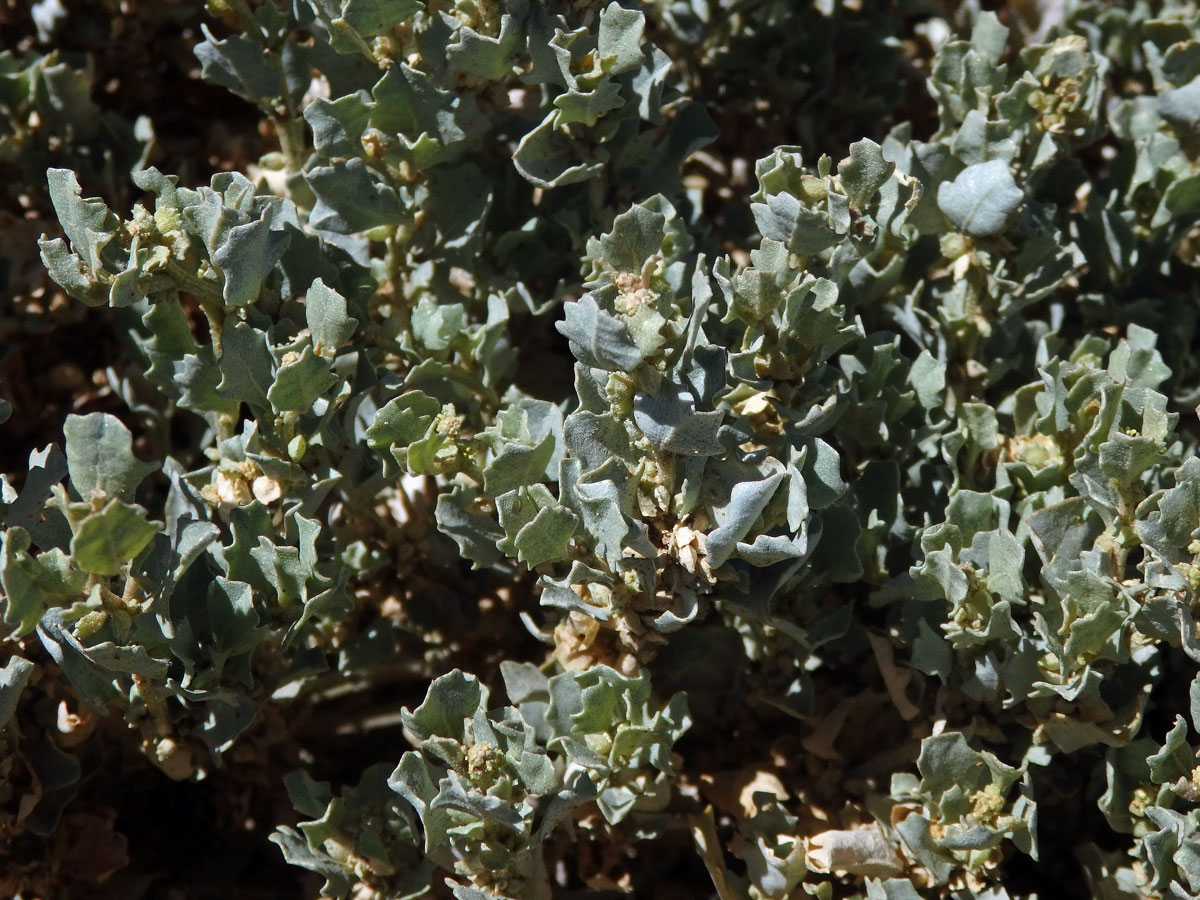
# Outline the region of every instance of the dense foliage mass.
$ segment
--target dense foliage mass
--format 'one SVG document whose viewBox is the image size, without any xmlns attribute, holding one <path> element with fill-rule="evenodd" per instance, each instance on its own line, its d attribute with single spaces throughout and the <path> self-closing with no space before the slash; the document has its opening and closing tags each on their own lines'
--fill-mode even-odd
<svg viewBox="0 0 1200 900">
<path fill-rule="evenodd" d="M 206 0 L 0 0 L 0 581 L 0 893 L 20 897 L 602 898 L 953 900 L 1200 898 L 1200 335 L 1200 5 L 1186 0 L 977 3 L 930 0 Z"/>
</svg>

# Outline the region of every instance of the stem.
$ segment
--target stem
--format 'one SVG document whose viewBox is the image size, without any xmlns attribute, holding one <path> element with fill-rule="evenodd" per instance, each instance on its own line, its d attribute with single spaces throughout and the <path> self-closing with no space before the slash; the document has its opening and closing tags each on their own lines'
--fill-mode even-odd
<svg viewBox="0 0 1200 900">
<path fill-rule="evenodd" d="M 245 32 L 254 29 L 259 37 L 264 40 L 268 37 L 261 27 L 256 27 L 258 23 L 246 0 L 225 0 L 226 5 L 232 10 L 238 20 L 239 27 Z"/>
<path fill-rule="evenodd" d="M 166 266 L 164 272 L 177 290 L 183 290 L 195 297 L 208 322 L 215 356 L 219 359 L 222 354 L 221 340 L 225 312 L 222 294 L 217 284 L 213 281 L 203 278 L 175 260 L 171 260 Z"/>
<path fill-rule="evenodd" d="M 222 341 L 222 336 L 224 313 L 223 307 L 208 300 L 197 298 L 208 322 L 215 357 L 219 360 L 223 356 Z"/>
<path fill-rule="evenodd" d="M 306 160 L 304 134 L 304 120 L 292 116 L 272 116 L 271 120 L 276 132 L 280 144 L 280 148 L 287 162 L 289 173 L 293 174 L 301 171 Z"/>
<path fill-rule="evenodd" d="M 408 300 L 401 287 L 402 260 L 406 249 L 408 234 L 407 229 L 402 232 L 403 226 L 397 226 L 392 235 L 386 239 L 386 256 L 385 260 L 388 281 L 392 291 L 393 303 L 400 322 L 400 334 L 409 333 L 411 326 L 411 313 Z"/>
</svg>

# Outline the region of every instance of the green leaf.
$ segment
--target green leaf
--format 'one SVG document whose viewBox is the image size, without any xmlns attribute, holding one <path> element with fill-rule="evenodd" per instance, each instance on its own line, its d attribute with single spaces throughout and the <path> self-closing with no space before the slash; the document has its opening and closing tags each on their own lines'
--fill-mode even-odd
<svg viewBox="0 0 1200 900">
<path fill-rule="evenodd" d="M 132 502 L 137 487 L 148 474 L 158 469 L 158 465 L 137 460 L 132 451 L 132 439 L 130 433 L 118 419 L 106 413 L 92 413 L 85 416 L 68 415 L 64 428 L 67 461 L 72 487 L 85 502 L 98 492 L 104 497 Z"/>
<path fill-rule="evenodd" d="M 426 849 L 429 849 L 438 842 L 431 834 L 426 817 L 427 808 L 437 795 L 437 786 L 433 780 L 434 772 L 429 762 L 419 753 L 409 751 L 403 754 L 399 763 L 388 779 L 389 787 L 413 806 L 426 828 Z"/>
<path fill-rule="evenodd" d="M 0 585 L 3 589 L 0 604 L 5 624 L 16 627 L 15 636 L 22 637 L 34 629 L 47 609 L 70 604 L 82 598 L 86 576 L 71 564 L 70 556 L 56 548 L 31 557 L 28 552 L 31 543 L 29 534 L 24 528 L 11 528 L 4 533 L 0 555 Z"/>
<path fill-rule="evenodd" d="M 172 380 L 179 390 L 179 405 L 186 409 L 215 412 L 230 416 L 236 416 L 239 403 L 235 400 L 220 396 L 217 392 L 222 376 L 210 347 L 202 347 L 197 354 L 187 354 L 172 365 Z"/>
<path fill-rule="evenodd" d="M 289 546 L 281 546 L 271 543 L 266 537 L 260 537 L 258 546 L 251 548 L 249 552 L 266 581 L 274 591 L 277 602 L 283 608 L 292 607 L 306 602 L 308 598 L 307 580 L 311 570 L 301 562 L 299 549 Z"/>
<path fill-rule="evenodd" d="M 923 619 L 918 622 L 919 634 L 912 644 L 911 661 L 913 666 L 928 675 L 941 677 L 944 681 L 951 674 L 953 665 L 952 651 L 944 637 L 933 630 Z"/>
<path fill-rule="evenodd" d="M 387 34 L 423 9 L 423 5 L 417 0 L 345 0 L 342 11 L 342 17 L 346 24 L 358 32 L 366 40 Z"/>
<path fill-rule="evenodd" d="M 304 108 L 303 115 L 312 130 L 314 147 L 320 156 L 327 158 L 353 156 L 361 152 L 361 135 L 369 128 L 370 106 L 370 97 L 363 91 L 331 100 L 316 98 Z"/>
<path fill-rule="evenodd" d="M 533 447 L 524 446 L 514 443 L 505 443 L 500 451 L 484 470 L 484 489 L 488 494 L 499 495 L 521 487 L 537 484 L 545 478 L 544 471 L 554 451 L 554 439 L 549 437 Z"/>
<path fill-rule="evenodd" d="M 204 79 L 219 85 L 253 103 L 264 102 L 278 96 L 281 90 L 282 70 L 279 54 L 270 54 L 263 45 L 240 35 L 234 35 L 224 40 L 216 39 L 205 24 L 201 28 L 206 39 L 195 47 L 194 51 L 201 64 L 201 74 Z"/>
<path fill-rule="evenodd" d="M 928 795 L 937 809 L 948 796 L 952 800 L 963 792 L 976 792 L 994 783 L 1005 791 L 1020 778 L 1020 770 L 1004 765 L 991 753 L 972 750 L 962 732 L 947 732 L 923 740 L 917 764 L 922 776 L 922 792 Z"/>
<path fill-rule="evenodd" d="M 572 454 L 581 464 L 584 472 L 591 472 L 610 460 L 618 459 L 628 462 L 631 466 L 636 465 L 636 455 L 633 450 L 628 432 L 622 423 L 612 414 L 599 415 L 585 410 L 579 410 L 567 417 L 564 426 L 564 439 Z"/>
<path fill-rule="evenodd" d="M 466 326 L 465 306 L 460 303 L 441 304 L 427 296 L 423 296 L 412 313 L 412 333 L 428 350 L 439 351 L 447 349 L 455 338 L 464 333 Z"/>
<path fill-rule="evenodd" d="M 139 344 L 152 363 L 146 374 L 147 378 L 169 391 L 174 386 L 173 363 L 197 352 L 198 346 L 191 332 L 186 314 L 178 301 L 164 299 L 152 304 L 142 317 L 142 322 L 151 334 L 143 341 L 139 340 Z"/>
<path fill-rule="evenodd" d="M 268 392 L 268 400 L 276 411 L 308 412 L 319 397 L 339 380 L 332 372 L 328 361 L 314 353 L 312 346 L 306 345 L 298 358 L 279 367 L 276 373 L 274 382 Z"/>
<path fill-rule="evenodd" d="M 578 517 L 567 508 L 555 505 L 542 508 L 529 523 L 525 525 L 517 532 L 514 541 L 518 554 L 518 559 L 532 569 L 544 563 L 566 559 L 573 535 L 579 523 Z"/>
<path fill-rule="evenodd" d="M 783 480 L 783 473 L 777 472 L 759 480 L 750 480 L 737 483 L 732 486 L 728 502 L 715 510 L 718 527 L 708 534 L 706 542 L 709 563 L 714 568 L 723 564 L 734 552 L 738 543 L 747 535 Z"/>
<path fill-rule="evenodd" d="M 506 537 L 499 547 L 511 556 L 516 556 L 517 552 L 514 541 L 519 532 L 534 520 L 541 510 L 554 507 L 556 503 L 549 489 L 544 484 L 532 484 L 513 488 L 499 495 L 495 501 L 499 522 L 505 533 Z"/>
<path fill-rule="evenodd" d="M 125 673 L 138 675 L 150 680 L 160 681 L 166 678 L 168 667 L 167 661 L 150 656 L 146 647 L 138 644 L 122 645 L 109 641 L 105 641 L 84 649 L 84 656 L 107 672 Z"/>
<path fill-rule="evenodd" d="M 222 377 L 217 389 L 218 395 L 263 409 L 270 409 L 268 394 L 274 383 L 274 361 L 264 333 L 243 322 L 237 322 L 233 328 L 226 329 L 222 336 L 222 351 L 217 361 Z"/>
<path fill-rule="evenodd" d="M 532 184 L 545 188 L 554 188 L 586 181 L 597 176 L 604 168 L 603 163 L 589 160 L 578 142 L 573 141 L 558 129 L 557 122 L 559 111 L 555 110 L 539 125 L 522 138 L 513 157 L 513 163 L 519 173 Z"/>
<path fill-rule="evenodd" d="M 385 449 L 395 446 L 403 447 L 424 437 L 441 407 L 440 402 L 419 391 L 409 391 L 390 401 L 376 413 L 375 420 L 366 432 L 367 443 L 373 450 Z"/>
<path fill-rule="evenodd" d="M 4 729 L 15 715 L 19 698 L 29 677 L 35 668 L 34 664 L 14 654 L 0 670 L 0 732 Z"/>
<path fill-rule="evenodd" d="M 606 81 L 600 83 L 594 90 L 583 92 L 574 90 L 561 94 L 554 99 L 554 105 L 559 112 L 554 124 L 559 128 L 575 124 L 592 127 L 607 113 L 621 108 L 623 104 L 620 85 L 614 82 Z"/>
<path fill-rule="evenodd" d="M 350 340 L 359 324 L 358 320 L 347 315 L 347 303 L 343 296 L 325 284 L 321 279 L 317 279 L 309 289 L 305 297 L 305 314 L 315 352 L 322 356 L 330 356 Z"/>
<path fill-rule="evenodd" d="M 1114 432 L 1109 439 L 1099 446 L 1099 469 L 1107 476 L 1114 479 L 1124 487 L 1129 487 L 1146 471 L 1159 462 L 1164 454 L 1160 442 L 1145 436 L 1132 436 L 1119 432 Z"/>
<path fill-rule="evenodd" d="M 725 416 L 721 410 L 697 412 L 693 396 L 687 390 L 675 390 L 652 396 L 639 394 L 635 397 L 633 414 L 635 422 L 656 449 L 681 455 L 709 456 L 721 453 L 723 448 L 716 437 Z"/>
<path fill-rule="evenodd" d="M 617 75 L 636 70 L 642 63 L 642 45 L 645 27 L 645 16 L 641 11 L 622 8 L 615 0 L 601 12 L 597 41 L 597 54 L 604 60 L 613 60 L 606 67 L 608 75 Z"/>
<path fill-rule="evenodd" d="M 408 448 L 425 438 L 441 408 L 440 402 L 420 391 L 409 391 L 390 401 L 376 413 L 375 420 L 366 431 L 367 445 L 376 450 L 390 449 L 393 458 L 403 467 L 408 468 Z"/>
<path fill-rule="evenodd" d="M 81 189 L 75 174 L 71 170 L 50 168 L 47 173 L 50 196 L 59 220 L 75 254 L 83 259 L 84 263 L 92 269 L 102 271 L 106 268 L 102 255 L 108 247 L 120 225 L 119 219 L 98 199 L 82 200 Z"/>
<path fill-rule="evenodd" d="M 258 300 L 267 279 L 287 248 L 289 237 L 288 232 L 271 229 L 269 214 L 264 213 L 263 218 L 231 227 L 223 232 L 219 244 L 211 253 L 212 261 L 222 272 L 224 279 L 222 295 L 226 304 L 233 307 L 249 306 Z"/>
<path fill-rule="evenodd" d="M 405 727 L 421 740 L 434 736 L 449 738 L 460 743 L 465 743 L 467 722 L 475 718 L 476 714 L 486 709 L 488 690 L 472 675 L 455 669 L 433 681 L 422 704 L 410 713 L 406 708 L 402 713 Z"/>
<path fill-rule="evenodd" d="M 451 65 L 457 70 L 491 82 L 500 82 L 510 75 L 525 53 L 525 28 L 518 18 L 506 14 L 501 17 L 501 34 L 495 38 L 481 34 L 463 25 L 457 31 L 456 40 L 447 47 L 446 56 Z"/>
<path fill-rule="evenodd" d="M 260 624 L 259 616 L 254 606 L 251 586 L 242 582 L 232 581 L 218 576 L 209 587 L 206 606 L 209 630 L 214 640 L 214 649 L 227 658 L 249 651 L 271 635 L 271 628 Z"/>
<path fill-rule="evenodd" d="M 895 164 L 885 160 L 879 145 L 865 138 L 850 145 L 850 156 L 838 164 L 838 172 L 847 195 L 857 208 L 864 209 L 871 199 L 888 180 L 895 169 Z"/>
<path fill-rule="evenodd" d="M 306 171 L 305 177 L 318 201 L 312 212 L 312 226 L 343 234 L 352 234 L 369 230 L 378 226 L 397 225 L 403 222 L 405 215 L 394 189 L 378 181 L 359 158 L 351 158 L 343 163 L 332 166 L 317 166 Z"/>
<path fill-rule="evenodd" d="M 1174 724 L 1166 737 L 1163 748 L 1147 758 L 1151 780 L 1156 784 L 1164 784 L 1173 782 L 1180 778 L 1190 778 L 1197 765 L 1196 756 L 1187 741 L 1188 727 L 1183 716 L 1176 715 Z"/>
<path fill-rule="evenodd" d="M 279 847 L 284 860 L 287 864 L 309 870 L 318 874 L 324 878 L 321 896 L 336 897 L 344 897 L 349 895 L 357 881 L 343 865 L 323 852 L 314 850 L 300 833 L 286 826 L 280 826 L 267 838 Z"/>
<path fill-rule="evenodd" d="M 1138 533 L 1147 544 L 1172 561 L 1192 556 L 1185 550 L 1200 530 L 1200 459 L 1189 457 L 1178 469 L 1175 474 L 1176 485 L 1163 493 L 1158 502 L 1158 508 L 1138 523 Z"/>
<path fill-rule="evenodd" d="M 65 241 L 58 237 L 48 241 L 44 237 L 38 241 L 42 262 L 53 280 L 67 291 L 70 296 L 92 307 L 104 306 L 108 301 L 108 293 L 87 268 L 81 258 L 70 251 Z"/>
<path fill-rule="evenodd" d="M 506 536 L 492 516 L 480 512 L 475 508 L 479 493 L 462 485 L 457 485 L 450 492 L 439 495 L 435 511 L 439 531 L 454 541 L 464 559 L 471 560 L 474 569 L 494 566 L 503 556 L 496 543 Z"/>
<path fill-rule="evenodd" d="M 519 707 L 526 703 L 547 703 L 549 698 L 547 677 L 537 665 L 506 660 L 499 663 L 506 691 L 511 702 Z"/>
<path fill-rule="evenodd" d="M 1158 97 L 1159 112 L 1168 123 L 1185 135 L 1200 135 L 1200 74 L 1182 86 L 1162 92 Z"/>
<path fill-rule="evenodd" d="M 951 182 L 943 182 L 939 187 L 937 197 L 938 206 L 957 229 L 974 237 L 985 237 L 1002 232 L 1024 199 L 1024 194 L 1018 186 L 1006 162 L 999 158 L 967 167 Z"/>
<path fill-rule="evenodd" d="M 607 270 L 632 274 L 640 274 L 646 261 L 662 253 L 667 240 L 666 223 L 666 214 L 638 203 L 616 217 L 611 230 L 599 238 L 599 261 Z"/>
<path fill-rule="evenodd" d="M 298 770 L 287 774 L 282 778 L 289 800 L 297 811 L 308 818 L 321 818 L 324 814 L 333 797 L 329 782 L 316 782 L 306 771 Z"/>
<path fill-rule="evenodd" d="M 582 362 L 590 366 L 616 372 L 630 372 L 642 362 L 642 354 L 633 341 L 625 324 L 601 310 L 591 294 L 586 294 L 577 301 L 564 306 L 564 320 L 554 324 L 556 329 L 570 341 L 571 352 Z"/>
<path fill-rule="evenodd" d="M 89 515 L 79 524 L 71 543 L 72 559 L 85 571 L 100 575 L 114 575 L 119 573 L 125 564 L 137 556 L 160 530 L 161 524 L 147 521 L 144 509 L 115 499 L 99 511 Z"/>
<path fill-rule="evenodd" d="M 933 357 L 928 350 L 922 349 L 912 366 L 909 375 L 909 380 L 917 394 L 918 400 L 924 409 L 930 410 L 941 406 L 946 385 L 946 367 L 945 363 Z"/>
</svg>

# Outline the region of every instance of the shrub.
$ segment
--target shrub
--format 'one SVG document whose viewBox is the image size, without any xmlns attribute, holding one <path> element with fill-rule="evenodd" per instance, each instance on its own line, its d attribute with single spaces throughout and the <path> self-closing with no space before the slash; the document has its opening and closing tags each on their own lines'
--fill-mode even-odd
<svg viewBox="0 0 1200 900">
<path fill-rule="evenodd" d="M 36 273 L 16 227 L 6 249 L 12 336 L 55 335 L 56 319 L 91 307 L 93 383 L 77 378 L 52 440 L 4 477 L 1 511 L 0 885 L 26 897 L 233 884 L 212 873 L 161 875 L 163 836 L 126 836 L 133 802 L 95 786 L 131 771 L 146 785 L 210 785 L 215 819 L 181 825 L 174 855 L 204 865 L 222 828 L 255 860 L 269 832 L 287 864 L 320 877 L 286 882 L 296 896 L 534 900 L 623 893 L 745 900 L 816 898 L 1200 897 L 1200 629 L 1200 464 L 1197 452 L 1196 266 L 1200 265 L 1200 14 L 1192 2 L 952 4 L 681 0 L 208 0 L 206 12 L 123 4 L 120 19 L 194 35 L 200 76 L 244 102 L 228 109 L 259 161 L 231 158 L 205 182 L 163 172 L 153 124 L 165 92 L 136 120 L 92 97 L 93 58 L 44 53 L 73 22 L 114 16 L 109 4 L 35 4 L 38 38 L 0 56 L 0 164 L 15 174 L 5 203 L 45 226 Z M 34 415 L 35 387 L 5 375 L 4 428 Z"/>
</svg>

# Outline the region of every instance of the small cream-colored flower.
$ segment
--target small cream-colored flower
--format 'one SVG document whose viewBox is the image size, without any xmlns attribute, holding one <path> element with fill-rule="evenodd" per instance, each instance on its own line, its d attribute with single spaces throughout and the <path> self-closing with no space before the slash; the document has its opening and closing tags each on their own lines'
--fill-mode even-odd
<svg viewBox="0 0 1200 900">
<path fill-rule="evenodd" d="M 265 505 L 269 505 L 281 498 L 283 492 L 281 484 L 276 480 L 266 475 L 261 475 L 253 480 L 252 491 L 254 498 Z"/>
<path fill-rule="evenodd" d="M 231 507 L 241 507 L 249 504 L 253 498 L 251 489 L 242 476 L 218 470 L 214 475 L 214 482 L 218 498 L 221 504 Z"/>
</svg>

